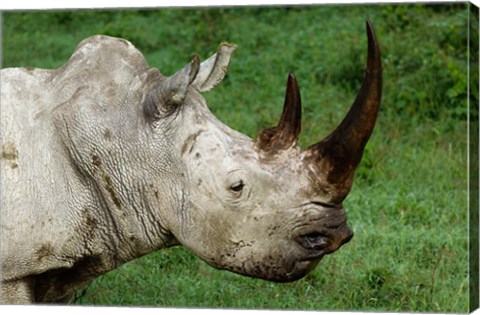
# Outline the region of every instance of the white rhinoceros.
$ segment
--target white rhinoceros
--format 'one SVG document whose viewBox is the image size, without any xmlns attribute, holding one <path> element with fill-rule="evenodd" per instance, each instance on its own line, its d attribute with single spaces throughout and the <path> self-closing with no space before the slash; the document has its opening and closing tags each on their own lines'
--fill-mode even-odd
<svg viewBox="0 0 480 315">
<path fill-rule="evenodd" d="M 201 95 L 223 80 L 235 45 L 222 43 L 214 55 L 201 64 L 196 56 L 181 70 L 169 77 L 148 66 L 142 54 L 127 40 L 103 36 L 93 36 L 80 43 L 66 64 L 55 70 L 20 68 L 8 68 L 1 71 L 1 243 L 1 303 L 67 302 L 74 292 L 96 277 L 131 260 L 156 250 L 181 244 L 214 267 L 273 281 L 291 281 L 301 278 L 314 268 L 323 256 L 333 252 L 352 238 L 342 203 L 350 190 L 355 171 L 375 124 L 381 97 L 382 82 L 380 52 L 371 23 L 367 22 L 368 48 L 368 64 L 362 87 L 349 112 L 336 130 L 323 140 L 302 151 L 296 144 L 300 133 L 301 107 L 300 93 L 294 76 L 289 74 L 283 111 L 278 126 L 261 132 L 255 140 L 225 126 L 213 116 Z"/>
</svg>

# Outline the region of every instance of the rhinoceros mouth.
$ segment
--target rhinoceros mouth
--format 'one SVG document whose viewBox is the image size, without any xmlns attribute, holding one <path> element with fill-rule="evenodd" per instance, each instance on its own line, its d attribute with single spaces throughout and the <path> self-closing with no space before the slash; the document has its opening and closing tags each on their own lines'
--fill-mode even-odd
<svg viewBox="0 0 480 315">
<path fill-rule="evenodd" d="M 213 267 L 222 270 L 226 270 L 240 275 L 276 282 L 291 282 L 302 278 L 315 268 L 326 254 L 325 252 L 308 253 L 308 254 L 303 251 L 300 254 L 297 247 L 297 254 L 285 260 L 285 257 L 275 260 L 271 255 L 272 260 L 266 261 L 261 261 L 257 260 L 252 257 L 241 262 L 220 263 L 214 260 L 205 260 Z"/>
<path fill-rule="evenodd" d="M 303 257 L 299 260 L 293 263 L 289 271 L 285 273 L 281 274 L 277 274 L 269 278 L 264 278 L 267 280 L 277 282 L 292 282 L 301 279 L 314 269 L 323 258 L 326 254 L 320 254 L 316 255 L 311 255 Z"/>
</svg>

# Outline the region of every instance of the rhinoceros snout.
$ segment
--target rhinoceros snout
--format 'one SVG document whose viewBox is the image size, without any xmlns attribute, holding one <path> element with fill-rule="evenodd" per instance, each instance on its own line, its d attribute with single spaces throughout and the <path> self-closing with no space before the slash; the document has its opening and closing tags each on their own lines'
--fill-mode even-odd
<svg viewBox="0 0 480 315">
<path fill-rule="evenodd" d="M 299 244 L 313 256 L 322 256 L 333 252 L 340 248 L 343 245 L 347 243 L 352 239 L 354 234 L 353 232 L 346 223 L 344 223 L 332 233 L 328 233 L 317 231 L 312 231 L 304 234 L 300 234 L 296 239 Z"/>
</svg>

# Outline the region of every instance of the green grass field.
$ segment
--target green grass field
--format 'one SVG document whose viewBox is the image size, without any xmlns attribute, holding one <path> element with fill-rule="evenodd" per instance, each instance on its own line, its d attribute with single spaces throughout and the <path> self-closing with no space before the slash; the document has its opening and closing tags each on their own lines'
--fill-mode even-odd
<svg viewBox="0 0 480 315">
<path fill-rule="evenodd" d="M 413 5 L 334 5 L 289 7 L 134 10 L 110 10 L 55 12 L 3 13 L 3 66 L 57 67 L 65 63 L 78 42 L 92 34 L 107 34 L 128 39 L 143 52 L 150 65 L 169 76 L 184 66 L 194 53 L 205 59 L 214 53 L 218 44 L 225 40 L 238 45 L 226 81 L 205 96 L 213 113 L 226 124 L 252 137 L 263 128 L 275 125 L 282 109 L 285 83 L 289 72 L 295 72 L 302 90 L 303 110 L 303 130 L 300 143 L 303 147 L 318 141 L 335 127 L 349 108 L 361 83 L 366 57 L 365 19 L 373 21 L 382 50 L 384 67 L 384 96 L 377 126 L 368 145 L 353 188 L 344 204 L 355 236 L 351 242 L 333 255 L 327 256 L 311 274 L 294 283 L 280 284 L 253 279 L 214 269 L 181 247 L 162 250 L 131 262 L 93 281 L 87 289 L 77 293 L 76 304 L 263 309 L 440 312 L 467 312 L 469 307 L 467 127 L 467 52 L 468 4 Z M 478 110 L 470 111 L 470 119 L 478 119 Z M 472 96 L 472 104 L 478 104 L 478 94 Z"/>
</svg>

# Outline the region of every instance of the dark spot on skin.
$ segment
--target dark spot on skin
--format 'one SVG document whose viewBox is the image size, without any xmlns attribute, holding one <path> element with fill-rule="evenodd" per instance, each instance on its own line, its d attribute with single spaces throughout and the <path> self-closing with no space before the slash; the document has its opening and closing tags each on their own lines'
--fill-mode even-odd
<svg viewBox="0 0 480 315">
<path fill-rule="evenodd" d="M 196 140 L 199 135 L 204 132 L 204 130 L 200 130 L 196 132 L 196 133 L 189 136 L 188 136 L 183 145 L 181 151 L 181 155 L 184 155 L 188 148 L 189 148 L 189 154 L 192 151 Z"/>
<path fill-rule="evenodd" d="M 157 199 L 158 201 L 159 197 L 159 193 L 157 189 L 156 190 L 154 185 L 150 183 L 149 185 L 148 185 L 151 190 L 152 192 L 153 190 L 154 195 Z"/>
<path fill-rule="evenodd" d="M 242 248 L 249 247 L 253 246 L 253 243 L 246 243 L 242 240 L 238 241 L 240 242 L 233 242 L 234 246 L 232 249 L 233 250 L 229 253 L 227 253 L 227 256 L 232 257 L 236 257 L 236 255 Z"/>
<path fill-rule="evenodd" d="M 203 182 L 204 181 L 200 178 L 198 181 L 197 185 L 200 186 Z"/>
<path fill-rule="evenodd" d="M 11 168 L 11 169 L 15 169 L 19 166 L 17 162 L 15 162 L 18 158 L 18 151 L 14 143 L 10 141 L 8 141 L 3 144 L 2 148 L 2 152 L 1 156 L 3 160 L 7 161 Z"/>
<path fill-rule="evenodd" d="M 121 203 L 116 194 L 113 188 L 113 184 L 111 179 L 110 176 L 106 175 L 105 174 L 106 187 L 105 187 L 110 195 L 114 203 L 117 207 L 117 208 L 121 208 Z"/>
<path fill-rule="evenodd" d="M 14 143 L 9 141 L 5 143 L 4 143 L 2 147 L 2 158 L 5 160 L 16 160 L 18 157 L 18 152 Z"/>
<path fill-rule="evenodd" d="M 92 157 L 92 162 L 95 166 L 100 167 L 101 165 L 101 161 L 99 157 L 97 155 L 93 154 Z"/>
<path fill-rule="evenodd" d="M 85 224 L 82 228 L 82 233 L 84 232 L 86 233 L 86 237 L 87 239 L 85 244 L 85 248 L 88 248 L 87 242 L 93 238 L 94 238 L 96 229 L 97 229 L 98 224 L 98 220 L 93 216 L 88 208 L 84 208 L 83 211 L 83 215 L 85 219 Z"/>
<path fill-rule="evenodd" d="M 46 243 L 46 244 L 41 245 L 39 249 L 35 252 L 37 257 L 37 259 L 40 263 L 41 262 L 46 258 L 53 255 L 54 250 L 51 244 L 50 243 Z"/>
<path fill-rule="evenodd" d="M 89 212 L 86 211 L 86 225 L 93 230 L 94 229 L 96 229 L 98 222 L 95 218 L 91 216 Z"/>
<path fill-rule="evenodd" d="M 278 226 L 270 226 L 269 228 L 269 232 L 268 236 L 273 236 L 271 235 L 275 234 L 275 230 L 276 230 L 280 227 Z"/>
<path fill-rule="evenodd" d="M 195 158 L 198 159 L 202 156 L 201 155 L 198 151 L 195 155 Z"/>
<path fill-rule="evenodd" d="M 107 140 L 111 140 L 112 136 L 112 134 L 110 130 L 110 129 L 107 128 L 104 132 L 104 138 Z"/>
</svg>

